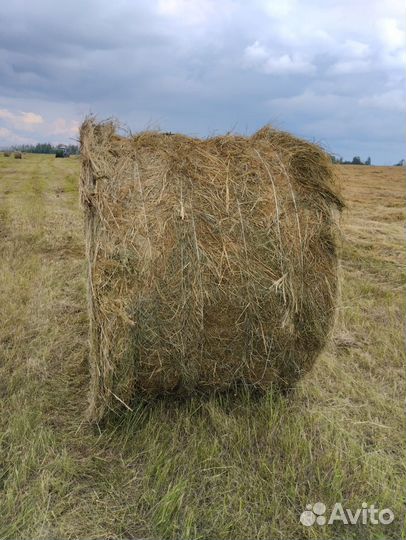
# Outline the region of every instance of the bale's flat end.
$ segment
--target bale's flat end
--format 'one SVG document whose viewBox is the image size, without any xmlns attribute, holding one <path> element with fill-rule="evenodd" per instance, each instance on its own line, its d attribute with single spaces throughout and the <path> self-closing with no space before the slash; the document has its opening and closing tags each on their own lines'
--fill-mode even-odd
<svg viewBox="0 0 406 540">
<path fill-rule="evenodd" d="M 129 407 L 134 395 L 181 394 L 227 388 L 240 383 L 264 389 L 273 384 L 288 389 L 311 368 L 326 342 L 334 320 L 337 289 L 337 223 L 334 212 L 342 207 L 329 156 L 316 146 L 267 126 L 251 137 L 229 135 L 202 140 L 175 134 L 144 132 L 128 137 L 118 136 L 116 122 L 97 123 L 93 117 L 83 123 L 80 134 L 82 161 L 80 188 L 82 206 L 84 210 L 88 268 L 88 295 L 91 342 L 91 365 L 90 418 L 99 419 L 110 409 Z"/>
</svg>

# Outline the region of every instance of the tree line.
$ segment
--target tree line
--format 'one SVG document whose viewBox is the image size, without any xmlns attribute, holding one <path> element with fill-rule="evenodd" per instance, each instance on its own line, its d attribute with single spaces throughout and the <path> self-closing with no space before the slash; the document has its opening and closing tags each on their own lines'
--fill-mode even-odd
<svg viewBox="0 0 406 540">
<path fill-rule="evenodd" d="M 335 155 L 331 155 L 331 159 L 334 164 L 344 164 L 361 165 L 365 165 L 370 166 L 371 164 L 371 157 L 369 157 L 363 162 L 359 156 L 354 156 L 352 160 L 353 161 L 347 161 L 342 159 L 344 158 L 340 157 L 336 157 Z"/>
<path fill-rule="evenodd" d="M 50 143 L 37 143 L 36 145 L 23 144 L 23 145 L 14 146 L 10 149 L 13 151 L 20 152 L 32 153 L 45 154 L 55 154 L 59 147 L 53 145 Z M 70 155 L 74 155 L 79 154 L 79 146 L 74 144 L 70 144 L 65 146 L 67 150 Z"/>
<path fill-rule="evenodd" d="M 342 164 L 363 165 L 367 165 L 367 166 L 371 165 L 371 158 L 369 157 L 363 162 L 359 156 L 354 156 L 352 160 L 353 161 L 347 161 L 342 159 L 344 158 L 340 157 L 336 157 L 335 155 L 330 155 L 333 164 Z M 403 159 L 398 162 L 398 163 L 394 164 L 394 166 L 404 166 L 405 164 L 405 160 Z"/>
</svg>

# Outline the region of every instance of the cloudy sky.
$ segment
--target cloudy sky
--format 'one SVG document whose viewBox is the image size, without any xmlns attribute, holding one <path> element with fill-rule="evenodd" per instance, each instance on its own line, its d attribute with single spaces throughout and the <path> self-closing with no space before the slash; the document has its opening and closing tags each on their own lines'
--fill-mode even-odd
<svg viewBox="0 0 406 540">
<path fill-rule="evenodd" d="M 405 71 L 405 14 L 402 0 L 72 0 L 68 2 L 15 0 L 3 4 L 0 13 L 0 147 L 27 142 L 70 142 L 77 137 L 77 126 L 89 111 L 101 118 L 115 116 L 132 129 L 158 128 L 206 137 L 230 130 L 250 134 L 266 123 L 321 143 L 325 148 L 347 159 L 357 155 L 364 159 L 371 155 L 373 163 L 392 164 L 404 157 Z"/>
</svg>

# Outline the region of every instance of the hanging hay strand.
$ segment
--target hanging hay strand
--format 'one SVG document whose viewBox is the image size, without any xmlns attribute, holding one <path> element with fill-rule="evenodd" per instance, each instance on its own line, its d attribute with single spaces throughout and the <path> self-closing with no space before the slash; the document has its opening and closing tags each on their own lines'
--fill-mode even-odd
<svg viewBox="0 0 406 540">
<path fill-rule="evenodd" d="M 81 202 L 84 209 L 88 268 L 88 287 L 91 334 L 91 383 L 89 417 L 97 421 L 110 409 L 130 405 L 133 396 L 225 389 L 240 383 L 263 389 L 273 384 L 289 389 L 304 373 L 309 371 L 326 343 L 334 318 L 337 286 L 337 215 L 343 204 L 336 187 L 330 159 L 319 147 L 267 126 L 250 137 L 230 135 L 202 140 L 181 135 L 146 131 L 130 137 L 119 136 L 114 122 L 97 123 L 90 117 L 81 126 Z"/>
</svg>

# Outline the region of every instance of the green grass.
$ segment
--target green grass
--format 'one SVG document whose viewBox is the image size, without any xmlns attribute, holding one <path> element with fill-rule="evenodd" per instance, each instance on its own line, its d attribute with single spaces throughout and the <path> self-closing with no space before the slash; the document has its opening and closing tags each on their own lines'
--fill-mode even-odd
<svg viewBox="0 0 406 540">
<path fill-rule="evenodd" d="M 403 195 L 402 179 L 397 169 L 383 168 L 386 192 L 381 191 L 382 175 L 372 177 L 377 168 L 343 168 L 343 181 L 349 207 L 343 220 L 343 294 L 334 341 L 289 400 L 272 393 L 260 398 L 243 391 L 236 395 L 220 395 L 183 401 L 171 399 L 135 404 L 134 409 L 98 428 L 85 423 L 82 416 L 87 404 L 88 362 L 85 268 L 82 223 L 76 188 L 79 160 L 32 155 L 19 160 L 0 157 L 0 400 L 0 537 L 5 539 L 26 538 L 197 538 L 201 539 L 338 538 L 404 538 L 404 367 L 403 324 L 404 272 L 403 219 L 392 212 Z M 335 525 L 303 527 L 298 519 L 306 504 L 322 500 L 330 509 L 336 501 L 355 511 L 363 502 L 393 509 L 396 519 L 391 525 Z"/>
</svg>

